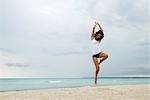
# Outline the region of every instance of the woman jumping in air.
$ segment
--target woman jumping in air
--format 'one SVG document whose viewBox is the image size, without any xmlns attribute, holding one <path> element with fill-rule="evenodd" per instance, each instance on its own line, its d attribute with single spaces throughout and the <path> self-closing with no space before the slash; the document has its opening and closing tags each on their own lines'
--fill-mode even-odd
<svg viewBox="0 0 150 100">
<path fill-rule="evenodd" d="M 95 24 L 93 28 L 91 36 L 92 48 L 92 57 L 94 64 L 96 68 L 95 75 L 95 83 L 97 86 L 97 80 L 100 67 L 99 69 L 99 67 L 102 62 L 108 58 L 108 54 L 107 53 L 102 51 L 100 45 L 101 40 L 105 37 L 104 36 L 103 30 L 98 22 L 95 22 Z M 97 25 L 99 25 L 97 26 L 101 29 L 99 31 L 95 32 L 95 29 Z"/>
</svg>

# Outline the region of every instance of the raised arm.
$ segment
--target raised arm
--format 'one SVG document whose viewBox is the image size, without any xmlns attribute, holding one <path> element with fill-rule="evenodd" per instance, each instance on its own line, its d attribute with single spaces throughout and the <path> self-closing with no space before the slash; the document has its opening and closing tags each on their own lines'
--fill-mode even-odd
<svg viewBox="0 0 150 100">
<path fill-rule="evenodd" d="M 97 21 L 97 24 L 102 32 L 103 32 L 103 30 L 99 23 Z"/>
<path fill-rule="evenodd" d="M 96 25 L 96 21 L 95 24 L 92 30 L 91 36 L 91 40 L 93 40 L 95 35 L 95 30 L 97 23 Z"/>
</svg>

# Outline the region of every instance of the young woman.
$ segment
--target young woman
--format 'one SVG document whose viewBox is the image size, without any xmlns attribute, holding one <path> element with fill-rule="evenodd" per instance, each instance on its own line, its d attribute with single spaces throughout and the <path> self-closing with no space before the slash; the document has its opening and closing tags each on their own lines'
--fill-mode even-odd
<svg viewBox="0 0 150 100">
<path fill-rule="evenodd" d="M 99 67 L 102 62 L 108 58 L 108 54 L 107 53 L 102 51 L 100 45 L 101 40 L 105 37 L 104 36 L 103 30 L 98 22 L 95 22 L 95 24 L 93 28 L 91 36 L 92 48 L 92 57 L 94 64 L 96 68 L 95 75 L 95 83 L 97 86 L 97 80 L 100 67 L 99 69 Z M 97 25 L 99 25 L 97 26 L 101 29 L 99 31 L 95 32 L 95 29 Z"/>
</svg>

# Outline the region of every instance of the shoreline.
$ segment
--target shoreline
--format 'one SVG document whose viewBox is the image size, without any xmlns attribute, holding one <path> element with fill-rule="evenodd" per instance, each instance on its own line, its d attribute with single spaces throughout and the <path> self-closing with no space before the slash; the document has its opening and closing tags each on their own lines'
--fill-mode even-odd
<svg viewBox="0 0 150 100">
<path fill-rule="evenodd" d="M 0 98 L 3 100 L 40 100 L 117 100 L 118 98 L 121 100 L 148 100 L 149 97 L 150 99 L 150 93 L 149 95 L 150 89 L 150 84 L 135 84 L 133 85 L 121 85 L 101 86 L 83 87 L 64 88 L 57 88 L 39 89 L 28 90 L 10 91 L 0 92 Z"/>
<path fill-rule="evenodd" d="M 81 88 L 88 87 L 86 88 L 99 87 L 103 87 L 107 86 L 105 87 L 110 86 L 118 86 L 131 85 L 131 86 L 134 85 L 149 85 L 150 83 L 141 83 L 137 84 L 110 84 L 112 85 L 108 84 L 103 85 L 105 84 L 101 85 L 93 86 L 95 85 L 91 86 L 87 85 L 89 86 L 81 86 L 67 87 L 57 87 L 43 88 L 38 88 L 28 89 L 14 90 L 5 90 L 7 91 L 3 90 L 5 91 L 1 90 L 3 91 L 0 90 L 0 94 L 2 92 L 13 92 L 22 91 L 26 91 L 30 90 L 28 91 L 33 90 L 39 90 L 52 89 L 64 89 L 69 88 L 67 89 L 72 88 Z"/>
</svg>

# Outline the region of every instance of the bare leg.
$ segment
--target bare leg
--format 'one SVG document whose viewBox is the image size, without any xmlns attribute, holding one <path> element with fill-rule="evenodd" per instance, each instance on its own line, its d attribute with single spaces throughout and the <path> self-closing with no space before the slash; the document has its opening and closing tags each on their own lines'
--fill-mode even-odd
<svg viewBox="0 0 150 100">
<path fill-rule="evenodd" d="M 97 80 L 99 71 L 99 67 L 97 70 L 96 68 L 95 77 L 95 83 L 97 86 Z"/>
<path fill-rule="evenodd" d="M 95 85 L 97 85 L 97 80 L 99 71 L 99 67 L 98 60 L 96 57 L 93 57 L 93 61 L 95 65 L 96 69 L 95 74 Z"/>
<path fill-rule="evenodd" d="M 100 64 L 105 60 L 108 58 L 108 54 L 104 52 L 103 52 L 99 55 L 99 59 L 100 59 L 98 63 Z"/>
<path fill-rule="evenodd" d="M 99 70 L 100 70 L 99 65 L 100 64 L 105 60 L 108 58 L 108 54 L 104 52 L 101 52 L 99 56 L 99 58 L 93 57 L 93 61 L 95 65 L 96 69 L 95 74 L 95 83 L 97 86 L 97 81 Z"/>
</svg>

